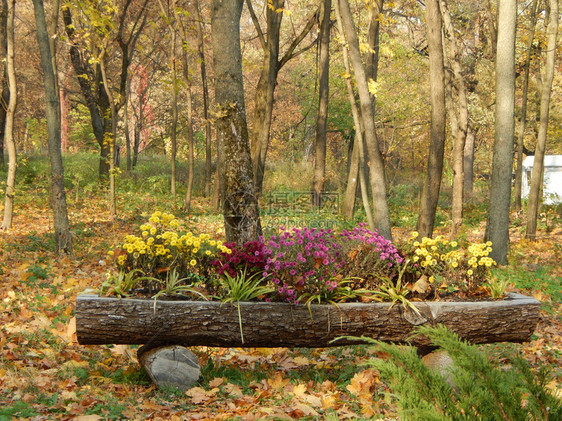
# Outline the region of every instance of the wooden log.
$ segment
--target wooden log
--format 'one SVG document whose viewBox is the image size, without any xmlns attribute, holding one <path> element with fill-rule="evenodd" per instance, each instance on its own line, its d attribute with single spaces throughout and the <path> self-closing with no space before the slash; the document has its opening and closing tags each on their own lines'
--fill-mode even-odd
<svg viewBox="0 0 562 421">
<path fill-rule="evenodd" d="M 249 347 L 323 347 L 356 344 L 361 342 L 345 338 L 332 343 L 335 338 L 343 336 L 366 336 L 389 342 L 403 342 L 408 340 L 416 326 L 422 324 L 434 325 L 442 324 L 472 343 L 518 342 L 527 341 L 538 323 L 540 303 L 535 299 L 518 294 L 510 294 L 506 299 L 498 301 L 454 302 L 415 302 L 421 317 L 399 305 L 392 306 L 388 303 L 352 303 L 313 305 L 294 305 L 286 303 L 240 302 L 240 310 L 244 341 L 240 333 L 238 310 L 235 305 L 216 302 L 194 301 L 175 301 L 153 300 L 109 298 L 83 294 L 78 296 L 76 305 L 77 337 L 80 344 L 147 344 L 151 346 L 173 344 L 188 346 Z M 411 344 L 424 347 L 430 344 L 426 337 L 416 337 L 411 340 Z"/>
</svg>

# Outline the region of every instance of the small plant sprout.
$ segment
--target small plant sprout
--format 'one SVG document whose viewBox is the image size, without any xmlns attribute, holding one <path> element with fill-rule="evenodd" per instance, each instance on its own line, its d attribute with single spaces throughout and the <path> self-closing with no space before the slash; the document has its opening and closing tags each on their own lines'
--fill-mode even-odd
<svg viewBox="0 0 562 421">
<path fill-rule="evenodd" d="M 409 300 L 406 297 L 410 292 L 406 284 L 403 283 L 403 276 L 409 263 L 408 260 L 403 263 L 398 275 L 398 277 L 395 283 L 389 278 L 384 278 L 384 284 L 380 286 L 380 290 L 374 291 L 374 295 L 386 300 L 392 301 L 389 310 L 398 302 L 399 302 L 406 308 L 413 310 L 417 315 L 421 315 L 417 307 Z"/>
<path fill-rule="evenodd" d="M 246 301 L 250 301 L 275 291 L 275 287 L 264 284 L 265 278 L 259 273 L 248 276 L 246 269 L 232 277 L 228 272 L 224 272 L 224 282 L 221 284 L 224 290 L 224 294 L 221 299 L 223 303 L 233 303 L 237 309 L 238 313 L 240 331 L 242 344 L 244 341 L 240 306 L 240 302 Z"/>
<path fill-rule="evenodd" d="M 144 273 L 138 269 L 134 270 L 128 271 L 120 270 L 117 275 L 112 275 L 109 271 L 106 275 L 107 279 L 102 284 L 100 288 L 100 293 L 103 295 L 115 295 L 119 297 L 128 296 L 135 286 L 143 279 L 148 279 L 148 277 L 140 277 L 136 275 Z"/>
<path fill-rule="evenodd" d="M 204 300 L 208 300 L 206 296 L 196 289 L 190 284 L 185 284 L 191 280 L 188 278 L 180 278 L 180 276 L 176 269 L 172 269 L 174 270 L 167 272 L 166 278 L 163 284 L 162 289 L 155 294 L 152 298 L 154 298 L 154 310 L 156 310 L 156 302 L 159 297 L 163 295 L 171 296 L 175 296 L 189 294 L 198 296 Z M 158 279 L 152 277 L 152 280 L 159 281 Z"/>
<path fill-rule="evenodd" d="M 501 279 L 497 278 L 496 276 L 492 276 L 486 285 L 487 285 L 490 291 L 491 297 L 494 299 L 501 299 L 504 295 L 508 285 L 509 285 L 509 280 L 505 278 Z"/>
</svg>

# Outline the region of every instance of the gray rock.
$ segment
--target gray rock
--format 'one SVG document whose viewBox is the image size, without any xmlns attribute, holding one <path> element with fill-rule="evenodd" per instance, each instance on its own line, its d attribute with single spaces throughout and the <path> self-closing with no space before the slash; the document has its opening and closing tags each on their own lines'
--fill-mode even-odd
<svg viewBox="0 0 562 421">
<path fill-rule="evenodd" d="M 457 386 L 454 381 L 453 375 L 453 371 L 455 366 L 454 361 L 446 351 L 442 350 L 438 350 L 430 353 L 424 356 L 422 360 L 425 365 L 431 369 L 438 371 L 445 380 L 453 389 L 457 389 Z"/>
<path fill-rule="evenodd" d="M 185 391 L 192 387 L 198 380 L 200 376 L 200 369 L 197 358 L 194 353 L 184 346 L 175 345 L 150 349 L 145 351 L 139 352 L 138 358 L 157 387 L 162 388 L 173 387 Z"/>
</svg>

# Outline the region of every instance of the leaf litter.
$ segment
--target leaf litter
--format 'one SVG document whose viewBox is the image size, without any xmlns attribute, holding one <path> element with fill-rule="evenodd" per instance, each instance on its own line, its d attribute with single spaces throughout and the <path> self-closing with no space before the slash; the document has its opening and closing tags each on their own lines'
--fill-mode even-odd
<svg viewBox="0 0 562 421">
<path fill-rule="evenodd" d="M 53 223 L 49 213 L 31 206 L 16 212 L 13 230 L 0 233 L 0 277 L 0 415 L 0 419 L 69 419 L 86 421 L 103 419 L 200 420 L 232 419 L 251 420 L 276 419 L 397 419 L 396 409 L 376 371 L 361 366 L 373 353 L 366 347 L 348 347 L 329 349 L 228 349 L 197 347 L 193 349 L 200 359 L 203 375 L 198 385 L 184 393 L 174 390 L 157 390 L 136 360 L 136 348 L 131 346 L 79 346 L 76 340 L 75 296 L 86 288 L 100 286 L 107 270 L 106 255 L 107 248 L 136 226 L 137 209 L 124 213 L 119 220 L 112 222 L 102 204 L 95 204 L 72 212 L 71 218 L 74 223 L 82 222 L 89 235 L 77 239 L 75 257 L 57 259 L 47 245 Z M 530 342 L 516 345 L 535 368 L 544 365 L 562 367 L 562 307 L 556 302 L 553 312 L 542 311 L 539 325 Z M 526 250 L 518 265 L 530 265 L 558 259 L 552 251 L 562 238 L 560 229 L 532 244 L 518 238 L 513 251 Z M 204 215 L 191 218 L 201 231 L 221 232 L 216 217 L 208 218 Z M 548 387 L 559 393 L 562 375 L 559 371 Z M 537 298 L 544 298 L 544 292 L 538 290 L 533 292 Z M 488 345 L 501 350 L 502 345 Z"/>
</svg>

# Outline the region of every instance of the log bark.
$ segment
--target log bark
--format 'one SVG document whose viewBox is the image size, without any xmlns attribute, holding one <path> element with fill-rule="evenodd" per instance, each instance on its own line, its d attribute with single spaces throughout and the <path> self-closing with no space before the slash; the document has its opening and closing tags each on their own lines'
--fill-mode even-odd
<svg viewBox="0 0 562 421">
<path fill-rule="evenodd" d="M 286 303 L 240 302 L 241 321 L 244 338 L 242 343 L 237 309 L 234 305 L 217 302 L 193 301 L 173 301 L 153 300 L 109 298 L 83 294 L 77 297 L 76 313 L 78 342 L 83 345 L 100 344 L 145 344 L 151 347 L 170 344 L 189 346 L 248 347 L 324 347 L 357 344 L 362 341 L 350 339 L 333 340 L 342 336 L 366 336 L 389 342 L 403 343 L 408 340 L 417 325 L 426 324 L 434 325 L 442 324 L 472 343 L 517 342 L 527 341 L 538 323 L 540 303 L 536 300 L 519 294 L 510 294 L 506 299 L 499 301 L 463 302 L 414 302 L 422 317 L 401 306 L 388 303 L 351 303 L 316 305 L 294 305 Z M 416 346 L 429 346 L 429 341 L 423 337 L 415 337 L 411 343 Z"/>
</svg>

